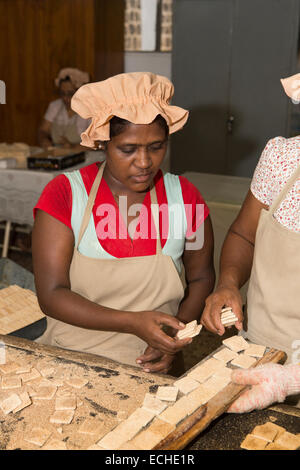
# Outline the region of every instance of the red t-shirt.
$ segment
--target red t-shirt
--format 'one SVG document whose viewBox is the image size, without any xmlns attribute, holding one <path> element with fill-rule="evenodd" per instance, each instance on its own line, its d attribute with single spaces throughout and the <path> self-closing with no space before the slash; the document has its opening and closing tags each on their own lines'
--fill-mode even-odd
<svg viewBox="0 0 300 470">
<path fill-rule="evenodd" d="M 72 207 L 72 192 L 69 180 L 65 175 L 59 175 L 49 182 L 44 189 L 34 209 L 34 218 L 38 208 L 49 214 L 72 229 L 71 223 Z M 118 258 L 138 256 L 146 256 L 156 254 L 156 239 L 150 236 L 146 238 L 140 238 L 138 234 L 139 230 L 139 223 L 136 228 L 136 235 L 131 239 L 125 227 L 125 239 L 123 230 L 121 239 L 113 237 L 99 240 L 103 249 L 113 256 Z M 188 226 L 186 236 L 188 237 L 197 230 L 209 214 L 209 210 L 203 198 L 197 188 L 184 177 L 179 176 L 184 204 L 189 207 L 186 211 Z M 93 209 L 93 217 L 96 228 L 99 223 L 108 214 L 97 215 L 97 208 L 102 204 L 110 204 L 114 206 L 118 212 L 118 207 L 111 191 L 104 178 L 102 178 L 96 197 Z M 98 170 L 98 164 L 94 163 L 80 169 L 80 171 L 88 196 L 90 191 Z M 160 169 L 154 179 L 157 196 L 158 205 L 167 204 L 167 198 L 163 178 L 163 174 Z M 147 210 L 149 232 L 150 234 L 151 227 L 150 192 L 147 192 L 143 204 Z M 166 224 L 162 231 L 162 212 L 160 212 L 160 225 L 161 243 L 162 249 L 166 242 Z M 119 215 L 116 218 L 116 233 L 119 234 Z M 196 210 L 197 205 L 203 204 L 203 212 Z"/>
</svg>

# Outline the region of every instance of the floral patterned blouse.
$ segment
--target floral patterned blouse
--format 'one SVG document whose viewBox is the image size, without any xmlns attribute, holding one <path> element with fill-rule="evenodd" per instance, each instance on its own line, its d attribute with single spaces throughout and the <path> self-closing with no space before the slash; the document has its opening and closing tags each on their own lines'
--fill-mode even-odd
<svg viewBox="0 0 300 470">
<path fill-rule="evenodd" d="M 279 137 L 269 140 L 262 154 L 255 170 L 251 184 L 251 191 L 255 198 L 265 205 L 270 206 L 283 188 L 288 180 L 300 165 L 300 136 L 287 139 L 283 137 Z M 277 221 L 287 228 L 295 232 L 300 232 L 300 178 L 298 178 L 291 189 L 274 214 Z"/>
</svg>

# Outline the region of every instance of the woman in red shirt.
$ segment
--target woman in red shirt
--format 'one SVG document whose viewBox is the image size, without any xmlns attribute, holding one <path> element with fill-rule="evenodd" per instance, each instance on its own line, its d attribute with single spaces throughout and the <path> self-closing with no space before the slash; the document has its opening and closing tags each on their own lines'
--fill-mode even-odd
<svg viewBox="0 0 300 470">
<path fill-rule="evenodd" d="M 215 277 L 213 265 L 213 235 L 208 209 L 198 190 L 183 177 L 162 173 L 160 167 L 166 154 L 168 135 L 180 129 L 187 120 L 188 112 L 168 103 L 174 91 L 169 79 L 149 73 L 137 73 L 123 74 L 81 87 L 72 98 L 72 108 L 84 118 L 92 118 L 92 123 L 81 136 L 83 145 L 95 148 L 101 146 L 106 152 L 106 163 L 93 165 L 56 177 L 45 189 L 36 206 L 32 248 L 36 286 L 40 306 L 48 318 L 47 330 L 38 341 L 70 349 L 91 352 L 128 364 L 141 364 L 146 371 L 167 373 L 171 368 L 174 358 L 191 339 L 176 340 L 175 335 L 188 322 L 200 318 L 206 298 L 213 289 Z M 185 273 L 183 286 L 183 269 Z"/>
</svg>

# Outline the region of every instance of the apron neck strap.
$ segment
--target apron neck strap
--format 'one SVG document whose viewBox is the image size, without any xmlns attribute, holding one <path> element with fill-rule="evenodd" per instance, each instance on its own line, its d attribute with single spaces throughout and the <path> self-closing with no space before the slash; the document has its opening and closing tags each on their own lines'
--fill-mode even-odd
<svg viewBox="0 0 300 470">
<path fill-rule="evenodd" d="M 289 179 L 286 184 L 281 191 L 278 196 L 273 202 L 269 209 L 270 215 L 273 215 L 276 211 L 280 205 L 282 201 L 283 201 L 295 182 L 300 175 L 300 165 L 299 165 L 295 172 L 292 175 Z"/>
<path fill-rule="evenodd" d="M 79 233 L 78 241 L 77 242 L 76 247 L 77 249 L 82 239 L 84 233 L 88 225 L 94 204 L 98 189 L 100 185 L 102 179 L 103 173 L 105 167 L 105 163 L 104 161 L 99 169 L 95 179 L 92 186 L 88 199 L 81 225 Z"/>
<path fill-rule="evenodd" d="M 77 249 L 81 241 L 89 222 L 90 218 L 93 208 L 96 196 L 102 179 L 105 166 L 106 162 L 103 162 L 99 169 L 91 189 L 80 228 L 79 234 L 76 246 L 76 250 Z M 153 182 L 150 192 L 151 206 L 151 212 L 153 216 L 157 239 L 156 248 L 156 254 L 161 254 L 162 250 L 161 245 L 159 225 L 159 206 L 157 200 L 157 196 L 155 186 Z"/>
<path fill-rule="evenodd" d="M 162 252 L 161 242 L 159 224 L 159 205 L 157 199 L 157 195 L 154 182 L 153 183 L 150 191 L 151 207 L 151 213 L 153 217 L 155 227 L 156 231 L 157 242 L 156 243 L 156 254 L 161 254 Z"/>
</svg>

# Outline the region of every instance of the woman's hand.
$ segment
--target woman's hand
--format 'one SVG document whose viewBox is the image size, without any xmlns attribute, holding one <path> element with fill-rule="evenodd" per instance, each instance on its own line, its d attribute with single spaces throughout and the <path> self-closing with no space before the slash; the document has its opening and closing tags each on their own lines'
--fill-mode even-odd
<svg viewBox="0 0 300 470">
<path fill-rule="evenodd" d="M 179 340 L 172 337 L 165 333 L 162 328 L 165 326 L 169 327 L 177 331 L 182 329 L 186 326 L 176 318 L 164 313 L 155 311 L 144 311 L 137 314 L 133 313 L 132 316 L 132 324 L 131 333 L 139 337 L 147 343 L 148 345 L 164 354 L 169 354 L 173 355 L 191 342 L 190 338 Z"/>
<path fill-rule="evenodd" d="M 243 314 L 242 311 L 242 299 L 239 290 L 233 286 L 219 286 L 215 291 L 215 292 L 208 297 L 205 302 L 206 305 L 202 315 L 200 323 L 207 329 L 212 332 L 220 335 L 224 335 L 225 329 L 221 322 L 221 311 L 224 306 L 232 308 L 233 313 L 237 316 L 238 320 L 235 325 L 238 330 L 242 329 Z"/>
<path fill-rule="evenodd" d="M 256 409 L 262 409 L 276 402 L 283 402 L 288 395 L 298 394 L 300 391 L 300 366 L 296 364 L 291 364 L 284 366 L 277 364 L 268 364 L 247 370 L 235 370 L 232 374 L 232 382 L 244 385 L 252 385 L 251 389 L 242 394 L 230 407 L 226 412 L 235 413 L 242 413 L 249 412 Z"/>
<path fill-rule="evenodd" d="M 169 354 L 164 354 L 160 351 L 149 346 L 148 346 L 145 351 L 143 355 L 137 358 L 136 362 L 141 365 L 141 366 L 145 372 L 158 373 L 167 374 L 171 368 L 175 355 Z"/>
</svg>

